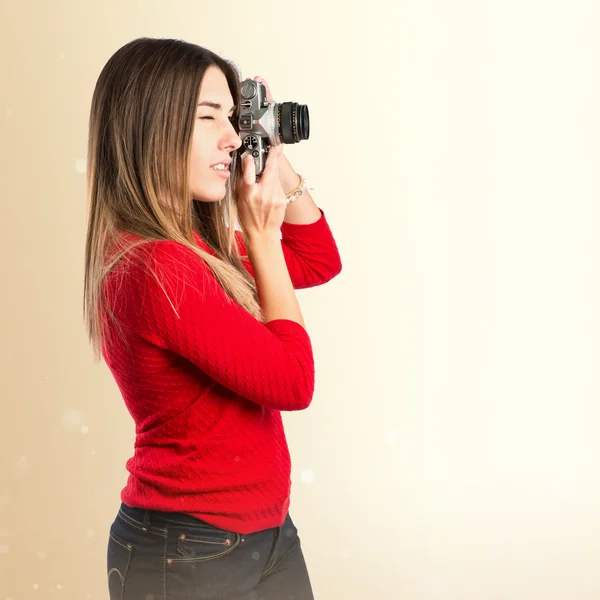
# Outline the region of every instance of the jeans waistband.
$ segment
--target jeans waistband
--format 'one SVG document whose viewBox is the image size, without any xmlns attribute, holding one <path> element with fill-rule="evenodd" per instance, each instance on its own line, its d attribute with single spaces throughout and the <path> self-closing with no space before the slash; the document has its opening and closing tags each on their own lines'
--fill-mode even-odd
<svg viewBox="0 0 600 600">
<path fill-rule="evenodd" d="M 185 513 L 177 512 L 168 512 L 149 509 L 144 509 L 136 507 L 131 507 L 121 502 L 120 510 L 132 519 L 138 522 L 147 528 L 151 525 L 159 526 L 174 522 L 196 525 L 203 524 L 211 527 L 215 527 L 202 520 Z"/>
</svg>

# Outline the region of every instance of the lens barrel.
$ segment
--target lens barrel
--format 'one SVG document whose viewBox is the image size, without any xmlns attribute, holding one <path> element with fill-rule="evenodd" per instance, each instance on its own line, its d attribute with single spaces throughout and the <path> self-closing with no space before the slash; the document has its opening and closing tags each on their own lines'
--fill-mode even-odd
<svg viewBox="0 0 600 600">
<path fill-rule="evenodd" d="M 308 107 L 294 102 L 284 102 L 279 105 L 279 130 L 282 143 L 292 144 L 309 138 L 310 130 L 310 124 Z"/>
</svg>

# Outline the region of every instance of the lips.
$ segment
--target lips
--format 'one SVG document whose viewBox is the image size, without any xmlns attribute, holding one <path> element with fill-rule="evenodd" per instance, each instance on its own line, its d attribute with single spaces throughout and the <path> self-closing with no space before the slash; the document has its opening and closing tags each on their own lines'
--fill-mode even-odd
<svg viewBox="0 0 600 600">
<path fill-rule="evenodd" d="M 220 170 L 215 169 L 211 169 L 214 173 L 223 178 L 229 178 L 231 174 L 229 170 L 230 169 L 218 169 Z"/>
<path fill-rule="evenodd" d="M 227 169 L 233 160 L 229 158 L 226 159 L 222 160 L 212 164 L 213 165 L 210 165 L 211 168 L 217 166 L 215 165 L 224 164 Z"/>
</svg>

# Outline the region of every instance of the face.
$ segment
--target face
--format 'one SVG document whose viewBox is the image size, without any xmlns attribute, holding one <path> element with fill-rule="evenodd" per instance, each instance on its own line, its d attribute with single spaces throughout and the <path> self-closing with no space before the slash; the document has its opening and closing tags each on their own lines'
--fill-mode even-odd
<svg viewBox="0 0 600 600">
<path fill-rule="evenodd" d="M 205 73 L 200 87 L 193 136 L 190 169 L 190 182 L 192 197 L 196 200 L 208 202 L 217 202 L 225 197 L 229 171 L 228 164 L 231 160 L 231 154 L 241 146 L 241 140 L 234 128 L 231 118 L 233 113 L 234 105 L 227 81 L 222 71 L 212 65 Z M 211 166 L 224 162 L 226 166 L 225 170 L 215 170 Z M 213 106 L 203 105 L 210 102 Z"/>
</svg>

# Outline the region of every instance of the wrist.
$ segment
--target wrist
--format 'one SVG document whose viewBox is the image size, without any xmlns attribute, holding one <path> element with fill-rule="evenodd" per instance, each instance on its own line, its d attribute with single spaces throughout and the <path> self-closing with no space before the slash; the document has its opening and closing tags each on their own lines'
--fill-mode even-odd
<svg viewBox="0 0 600 600">
<path fill-rule="evenodd" d="M 294 170 L 286 156 L 282 154 L 279 158 L 279 177 L 282 187 L 286 194 L 291 192 L 299 185 L 299 174 Z"/>
<path fill-rule="evenodd" d="M 284 189 L 286 197 L 290 196 L 301 188 L 303 181 L 303 179 L 301 175 L 295 172 L 295 176 L 297 180 L 294 186 L 295 187 L 291 187 L 288 189 Z"/>
<path fill-rule="evenodd" d="M 265 231 L 258 233 L 254 233 L 247 236 L 247 248 L 249 251 L 265 249 L 271 246 L 280 244 L 279 232 L 271 231 Z"/>
</svg>

